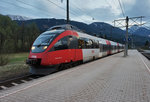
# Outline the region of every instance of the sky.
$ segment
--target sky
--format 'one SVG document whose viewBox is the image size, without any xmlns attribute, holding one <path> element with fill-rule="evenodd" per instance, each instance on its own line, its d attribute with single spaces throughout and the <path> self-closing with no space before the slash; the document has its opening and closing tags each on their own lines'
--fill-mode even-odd
<svg viewBox="0 0 150 102">
<path fill-rule="evenodd" d="M 28 17 L 33 18 L 49 18 L 66 19 L 66 0 L 0 0 L 0 14 L 4 14 L 5 15 L 9 14 L 14 15 L 19 15 Z M 73 20 L 83 22 L 88 24 L 94 22 L 106 22 L 110 24 L 112 24 L 113 20 L 117 19 L 124 18 L 119 4 L 119 0 L 69 0 L 70 10 L 70 19 Z M 150 0 L 120 0 L 124 14 L 125 14 L 125 16 L 133 17 L 140 16 L 145 16 L 145 22 L 150 22 Z"/>
</svg>

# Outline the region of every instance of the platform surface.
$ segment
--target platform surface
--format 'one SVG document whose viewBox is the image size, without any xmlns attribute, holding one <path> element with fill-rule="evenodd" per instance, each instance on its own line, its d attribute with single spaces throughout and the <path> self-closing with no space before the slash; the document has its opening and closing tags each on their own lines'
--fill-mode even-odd
<svg viewBox="0 0 150 102">
<path fill-rule="evenodd" d="M 135 50 L 129 50 L 129 56 L 125 58 L 123 56 L 123 52 L 121 53 L 110 56 L 91 62 L 82 65 L 50 75 L 36 80 L 19 85 L 3 91 L 0 91 L 0 102 L 150 102 L 150 70 L 147 68 L 150 68 L 150 62 L 142 55 L 137 51 Z"/>
</svg>

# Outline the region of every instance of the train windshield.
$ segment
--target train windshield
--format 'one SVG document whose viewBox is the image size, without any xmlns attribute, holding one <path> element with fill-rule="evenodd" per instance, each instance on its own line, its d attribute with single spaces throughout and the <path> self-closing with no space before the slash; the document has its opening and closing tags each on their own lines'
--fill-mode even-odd
<svg viewBox="0 0 150 102">
<path fill-rule="evenodd" d="M 31 49 L 32 52 L 35 53 L 39 53 L 45 51 L 48 47 L 50 43 L 51 43 L 54 38 L 56 34 L 48 34 L 50 35 L 47 34 L 43 34 L 41 35 L 37 38 L 33 44 L 33 45 Z"/>
<path fill-rule="evenodd" d="M 49 45 L 50 43 L 53 39 L 55 35 L 56 34 L 52 34 L 50 35 L 42 35 L 37 38 L 33 44 L 34 46 L 38 46 Z"/>
<path fill-rule="evenodd" d="M 43 33 L 35 40 L 31 49 L 31 50 L 33 53 L 37 53 L 44 52 L 48 47 L 53 40 L 56 36 L 57 35 L 63 32 L 65 30 L 50 30 L 52 31 L 47 31 Z"/>
<path fill-rule="evenodd" d="M 50 30 L 52 31 L 47 31 L 43 33 L 37 38 L 33 44 L 35 46 L 44 46 L 42 45 L 46 46 L 44 45 L 49 45 L 56 35 L 57 34 L 59 34 L 63 32 L 65 30 Z"/>
</svg>

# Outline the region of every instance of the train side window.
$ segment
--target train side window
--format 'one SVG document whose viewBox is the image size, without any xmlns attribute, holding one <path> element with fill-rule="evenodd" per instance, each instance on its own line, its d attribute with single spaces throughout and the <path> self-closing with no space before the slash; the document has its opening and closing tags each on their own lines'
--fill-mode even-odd
<svg viewBox="0 0 150 102">
<path fill-rule="evenodd" d="M 94 39 L 93 42 L 93 48 L 97 48 L 97 43 Z"/>
<path fill-rule="evenodd" d="M 99 48 L 99 41 L 93 40 L 93 48 Z"/>
<path fill-rule="evenodd" d="M 55 50 L 61 50 L 68 49 L 68 37 L 65 37 L 61 39 L 56 43 L 55 42 L 54 49 Z"/>
<path fill-rule="evenodd" d="M 97 41 L 97 47 L 95 48 L 99 48 L 99 41 Z"/>
<path fill-rule="evenodd" d="M 100 50 L 100 52 L 103 52 L 104 48 L 103 50 L 103 44 L 99 44 Z"/>
<path fill-rule="evenodd" d="M 88 40 L 87 38 L 84 39 L 85 43 L 85 48 L 88 48 L 89 47 Z"/>
<path fill-rule="evenodd" d="M 94 48 L 94 45 L 92 40 L 90 38 L 88 42 L 89 43 L 89 47 L 87 48 Z"/>
<path fill-rule="evenodd" d="M 103 52 L 107 51 L 106 50 L 106 45 L 103 44 Z"/>
<path fill-rule="evenodd" d="M 102 44 L 102 47 L 103 51 L 102 49 L 103 53 L 105 51 L 104 46 L 106 45 Z"/>
<path fill-rule="evenodd" d="M 89 49 L 87 48 L 93 48 L 93 44 L 92 40 L 86 38 L 84 39 L 85 43 L 85 48 Z"/>
<path fill-rule="evenodd" d="M 105 51 L 108 51 L 109 48 L 108 45 L 105 45 L 106 49 L 105 47 Z"/>
<path fill-rule="evenodd" d="M 69 36 L 68 41 L 69 50 L 70 49 L 76 49 L 77 47 L 78 42 L 77 41 L 77 37 L 73 36 Z"/>
<path fill-rule="evenodd" d="M 85 42 L 83 38 L 79 38 L 78 41 L 78 48 L 80 49 L 85 48 Z"/>
<path fill-rule="evenodd" d="M 106 49 L 104 50 L 108 51 L 109 49 L 109 45 L 105 45 L 106 47 Z"/>
</svg>

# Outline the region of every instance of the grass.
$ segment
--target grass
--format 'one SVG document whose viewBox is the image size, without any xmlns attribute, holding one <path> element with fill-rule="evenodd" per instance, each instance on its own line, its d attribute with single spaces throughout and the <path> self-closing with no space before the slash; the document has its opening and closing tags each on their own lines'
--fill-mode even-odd
<svg viewBox="0 0 150 102">
<path fill-rule="evenodd" d="M 0 81 L 1 81 L 13 78 L 19 76 L 27 74 L 29 71 L 29 66 L 25 64 L 14 64 L 10 65 L 0 66 Z"/>
<path fill-rule="evenodd" d="M 25 61 L 28 57 L 29 53 L 17 53 L 13 54 L 9 54 L 9 60 L 8 64 L 12 64 L 21 63 L 25 63 Z"/>
<path fill-rule="evenodd" d="M 7 55 L 9 56 L 9 61 L 7 65 L 1 66 L 0 67 L 0 81 L 16 77 L 22 75 L 27 74 L 29 71 L 29 66 L 25 64 L 25 61 L 28 57 L 29 53 L 13 53 L 15 54 L 11 54 Z"/>
</svg>

